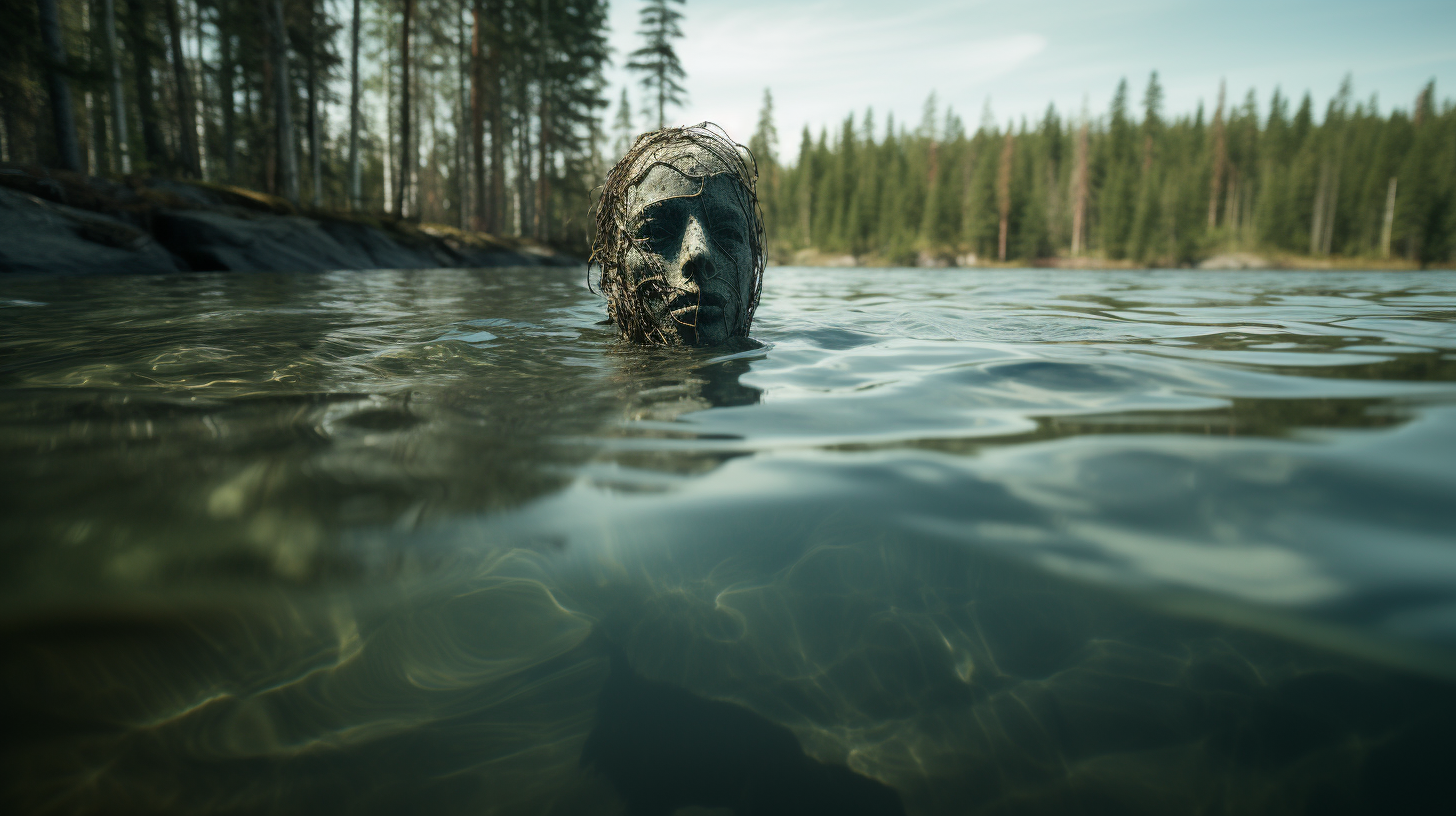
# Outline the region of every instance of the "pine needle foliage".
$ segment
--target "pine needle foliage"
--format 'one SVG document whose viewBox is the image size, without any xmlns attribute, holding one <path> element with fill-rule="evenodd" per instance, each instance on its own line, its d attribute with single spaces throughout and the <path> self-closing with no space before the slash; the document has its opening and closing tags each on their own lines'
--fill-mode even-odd
<svg viewBox="0 0 1456 816">
<path fill-rule="evenodd" d="M 683 36 L 680 25 L 683 13 L 671 7 L 673 3 L 683 5 L 686 0 L 644 0 L 640 15 L 641 27 L 637 33 L 646 40 L 642 47 L 631 53 L 627 68 L 644 74 L 640 81 L 649 96 L 648 116 L 655 115 L 657 130 L 666 126 L 666 110 L 668 106 L 680 106 L 685 103 L 686 91 L 682 83 L 687 76 L 672 44 Z"/>
<path fill-rule="evenodd" d="M 870 111 L 816 135 L 804 130 L 795 163 L 774 167 L 775 184 L 761 186 L 772 258 L 784 264 L 808 256 L 853 256 L 860 263 L 898 265 L 967 265 L 988 263 L 1186 266 L 1223 253 L 1255 253 L 1276 259 L 1303 257 L 1450 265 L 1456 262 L 1456 105 L 1438 99 L 1433 82 L 1420 90 L 1411 106 L 1381 111 L 1377 99 L 1357 100 L 1349 80 L 1321 111 L 1307 94 L 1296 103 L 1277 89 L 1264 107 L 1251 90 L 1241 101 L 1184 114 L 1166 112 L 1162 84 L 1154 72 L 1136 103 L 1128 82 L 1120 82 L 1105 113 L 1064 118 L 1051 106 L 1037 122 L 998 122 L 989 109 L 971 134 L 932 95 L 915 130 L 891 123 L 877 131 Z M 758 130 L 772 133 L 772 109 L 765 104 Z"/>
</svg>

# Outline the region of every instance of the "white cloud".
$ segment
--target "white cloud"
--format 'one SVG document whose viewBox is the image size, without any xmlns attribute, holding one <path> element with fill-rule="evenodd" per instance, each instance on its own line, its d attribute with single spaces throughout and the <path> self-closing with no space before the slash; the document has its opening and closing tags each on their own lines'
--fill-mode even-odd
<svg viewBox="0 0 1456 816">
<path fill-rule="evenodd" d="M 768 14 L 758 9 L 692 8 L 684 21 L 685 37 L 679 53 L 689 77 L 690 103 L 676 116 L 679 123 L 714 120 L 744 142 L 755 127 L 764 87 L 773 89 L 783 150 L 794 148 L 799 129 L 807 124 L 813 128 L 840 121 L 846 114 L 872 104 L 881 114 L 892 109 L 902 116 L 917 112 L 924 98 L 934 89 L 945 99 L 1023 67 L 1047 48 L 1047 38 L 1034 32 L 981 37 L 966 20 L 964 4 L 941 5 L 905 13 L 882 10 L 875 14 L 841 14 L 838 5 L 821 2 Z M 635 26 L 620 26 L 615 39 L 621 54 L 633 43 Z"/>
<path fill-rule="evenodd" d="M 1136 104 L 1151 70 L 1158 70 L 1166 92 L 1166 114 L 1190 114 L 1200 100 L 1211 105 L 1221 79 L 1227 79 L 1231 98 L 1239 101 L 1252 85 L 1265 101 L 1276 83 L 1296 98 L 1309 88 L 1321 107 L 1347 72 L 1353 72 L 1358 97 L 1378 91 L 1384 104 L 1406 105 L 1431 75 L 1448 84 L 1456 62 L 1448 40 L 1456 9 L 1448 0 L 1389 0 L 1383 5 L 1360 0 L 1328 0 L 1315 15 L 1304 4 L 1246 0 L 1195 2 L 1188 0 L 1023 0 L 1017 2 L 905 0 L 688 0 L 679 51 L 688 75 L 689 105 L 675 113 L 675 124 L 714 120 L 745 142 L 754 130 L 764 87 L 774 92 L 781 153 L 794 154 L 802 126 L 834 128 L 848 114 L 873 105 L 881 128 L 889 111 L 905 124 L 918 124 L 923 100 L 933 90 L 973 128 L 988 98 L 1001 122 L 1038 117 L 1050 101 L 1066 116 L 1075 116 L 1086 99 L 1094 116 L 1103 114 L 1118 80 L 1127 78 Z M 625 83 L 640 106 L 640 87 L 621 67 L 636 44 L 639 0 L 612 0 L 611 18 L 617 65 L 608 72 L 613 104 Z"/>
</svg>

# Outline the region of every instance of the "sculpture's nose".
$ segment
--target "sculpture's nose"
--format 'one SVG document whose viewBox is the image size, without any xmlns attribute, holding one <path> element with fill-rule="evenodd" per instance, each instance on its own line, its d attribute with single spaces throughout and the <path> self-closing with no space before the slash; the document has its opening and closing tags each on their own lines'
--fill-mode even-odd
<svg viewBox="0 0 1456 816">
<path fill-rule="evenodd" d="M 706 233 L 696 215 L 689 214 L 675 265 L 679 279 L 673 283 L 686 288 L 698 289 L 711 273 L 711 257 Z"/>
</svg>

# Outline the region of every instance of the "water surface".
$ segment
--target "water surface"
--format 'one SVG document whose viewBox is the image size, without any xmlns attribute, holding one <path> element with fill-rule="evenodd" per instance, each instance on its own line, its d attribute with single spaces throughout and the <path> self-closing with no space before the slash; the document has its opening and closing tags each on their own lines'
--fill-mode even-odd
<svg viewBox="0 0 1456 816">
<path fill-rule="evenodd" d="M 651 350 L 618 345 L 581 270 L 401 271 L 0 281 L 0 532 L 7 799 L 26 812 L 622 813 L 612 781 L 580 760 L 614 648 L 646 679 L 744 708 L 791 731 L 808 755 L 895 787 L 909 813 L 1395 812 L 1449 807 L 1456 670 L 1456 275 L 1449 273 L 1272 273 L 769 269 L 753 342 L 706 350 Z"/>
</svg>

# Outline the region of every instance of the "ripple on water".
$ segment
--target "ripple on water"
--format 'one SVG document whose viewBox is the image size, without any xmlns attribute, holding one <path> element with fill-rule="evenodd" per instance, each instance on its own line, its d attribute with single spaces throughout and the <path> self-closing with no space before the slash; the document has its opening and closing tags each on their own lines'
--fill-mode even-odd
<svg viewBox="0 0 1456 816">
<path fill-rule="evenodd" d="M 1456 719 L 1456 360 L 1456 278 L 1447 273 L 1255 273 L 772 269 L 752 342 L 709 350 L 653 350 L 618 345 L 580 270 L 485 270 L 97 279 L 82 290 L 39 279 L 0 281 L 0 502 L 4 502 L 4 715 L 21 726 L 4 797 L 22 810 L 618 813 L 614 781 L 579 762 L 616 653 L 641 683 L 740 706 L 792 734 L 809 757 L 894 786 L 909 812 L 1444 811 L 1456 806 L 1442 776 Z M 653 733 L 693 736 L 726 732 L 688 721 Z"/>
</svg>

